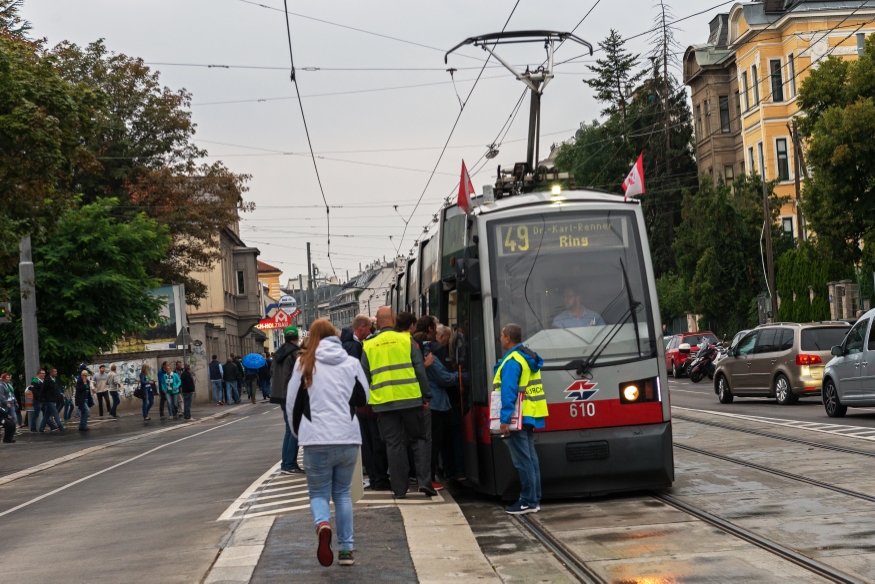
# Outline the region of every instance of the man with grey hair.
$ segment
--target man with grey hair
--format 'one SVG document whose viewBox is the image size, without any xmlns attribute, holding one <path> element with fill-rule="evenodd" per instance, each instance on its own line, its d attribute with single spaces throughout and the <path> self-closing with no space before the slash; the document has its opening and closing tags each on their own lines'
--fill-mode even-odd
<svg viewBox="0 0 875 584">
<path fill-rule="evenodd" d="M 540 370 L 543 366 L 542 358 L 521 343 L 522 331 L 519 325 L 510 322 L 503 328 L 500 337 L 501 346 L 506 352 L 495 368 L 493 383 L 494 391 L 501 391 L 500 429 L 501 435 L 509 435 L 509 445 L 512 461 L 518 471 L 521 485 L 520 499 L 504 510 L 511 514 L 526 514 L 540 511 L 541 485 L 539 462 L 535 447 L 533 429 L 543 429 L 548 412 L 546 397 L 541 380 Z M 522 417 L 522 428 L 514 431 L 509 430 L 513 414 Z M 516 411 L 519 393 L 523 394 L 520 411 Z"/>
</svg>

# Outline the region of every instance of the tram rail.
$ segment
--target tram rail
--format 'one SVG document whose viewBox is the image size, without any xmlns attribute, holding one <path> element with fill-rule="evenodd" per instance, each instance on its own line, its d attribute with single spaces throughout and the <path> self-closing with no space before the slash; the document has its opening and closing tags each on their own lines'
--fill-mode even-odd
<svg viewBox="0 0 875 584">
<path fill-rule="evenodd" d="M 563 565 L 576 579 L 585 584 L 607 584 L 607 581 L 592 570 L 575 554 L 550 533 L 537 519 L 524 515 L 518 515 L 513 517 L 563 564 Z"/>
</svg>

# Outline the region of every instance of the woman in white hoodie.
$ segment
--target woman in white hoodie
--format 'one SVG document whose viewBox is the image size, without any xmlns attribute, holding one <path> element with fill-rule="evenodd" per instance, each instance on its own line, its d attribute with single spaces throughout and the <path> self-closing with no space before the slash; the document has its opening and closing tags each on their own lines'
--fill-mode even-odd
<svg viewBox="0 0 875 584">
<path fill-rule="evenodd" d="M 327 319 L 318 319 L 311 326 L 308 337 L 309 345 L 299 356 L 289 383 L 286 404 L 288 418 L 292 421 L 292 430 L 303 448 L 311 511 L 316 526 L 318 543 L 317 558 L 324 567 L 332 564 L 330 513 L 329 498 L 334 500 L 338 533 L 338 561 L 340 565 L 353 565 L 353 513 L 350 493 L 361 439 L 359 426 L 355 416 L 355 408 L 366 405 L 369 397 L 368 383 L 359 361 L 349 356 L 343 348 L 333 325 Z"/>
</svg>

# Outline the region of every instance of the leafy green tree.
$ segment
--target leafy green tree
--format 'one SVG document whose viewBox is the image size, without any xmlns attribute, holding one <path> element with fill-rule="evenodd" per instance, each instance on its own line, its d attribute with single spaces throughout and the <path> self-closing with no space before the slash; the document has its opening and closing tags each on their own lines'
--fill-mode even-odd
<svg viewBox="0 0 875 584">
<path fill-rule="evenodd" d="M 15 267 L 18 257 L 18 244 L 22 236 L 31 233 L 35 236 L 52 223 L 71 201 L 75 186 L 75 168 L 93 170 L 97 165 L 93 155 L 83 146 L 84 137 L 94 129 L 94 112 L 101 106 L 100 95 L 86 86 L 67 82 L 58 75 L 53 59 L 44 57 L 38 44 L 0 35 L 0 225 L 0 274 Z"/>
<path fill-rule="evenodd" d="M 656 279 L 656 287 L 660 310 L 661 321 L 669 326 L 674 319 L 682 317 L 691 310 L 691 302 L 685 281 L 678 273 L 668 273 Z"/>
<path fill-rule="evenodd" d="M 50 234 L 35 245 L 34 251 L 41 360 L 57 367 L 61 373 L 75 372 L 80 362 L 89 360 L 96 354 L 110 350 L 123 336 L 143 331 L 159 319 L 163 301 L 151 295 L 149 290 L 160 285 L 160 280 L 148 274 L 144 266 L 161 259 L 171 241 L 166 229 L 142 213 L 129 218 L 118 218 L 115 212 L 117 201 L 110 199 L 99 200 L 67 211 Z M 0 368 L 15 373 L 23 372 L 23 356 L 21 322 L 20 318 L 0 328 Z M 13 315 L 20 315 L 20 299 L 17 274 L 9 274 L 4 283 L 13 292 Z"/>
<path fill-rule="evenodd" d="M 100 172 L 81 172 L 77 176 L 84 202 L 91 202 L 103 197 L 113 197 L 120 203 L 116 213 L 131 217 L 142 211 L 168 229 L 172 242 L 166 256 L 150 262 L 149 272 L 165 282 L 184 283 L 188 301 L 195 304 L 206 294 L 205 286 L 190 274 L 222 259 L 218 245 L 221 230 L 236 224 L 239 212 L 253 209 L 253 204 L 242 202 L 248 175 L 233 173 L 220 162 L 208 164 L 198 162 L 207 153 L 193 143 L 195 128 L 189 108 L 192 95 L 183 89 L 175 91 L 161 85 L 159 73 L 150 69 L 141 59 L 109 53 L 102 40 L 83 48 L 71 43 L 61 43 L 52 51 L 66 80 L 93 87 L 106 96 L 108 106 L 98 112 L 99 129 L 88 136 L 86 146 L 103 166 Z"/>
<path fill-rule="evenodd" d="M 5 35 L 9 37 L 24 39 L 31 28 L 30 23 L 20 17 L 18 12 L 23 4 L 23 0 L 0 0 L 0 35 Z"/>
<path fill-rule="evenodd" d="M 815 241 L 802 242 L 798 249 L 790 250 L 781 255 L 776 264 L 776 285 L 781 302 L 778 312 L 778 319 L 782 321 L 803 322 L 826 320 L 830 318 L 828 282 L 855 278 L 853 265 L 837 263 L 821 251 L 822 245 Z M 814 297 L 810 298 L 813 291 Z"/>
</svg>

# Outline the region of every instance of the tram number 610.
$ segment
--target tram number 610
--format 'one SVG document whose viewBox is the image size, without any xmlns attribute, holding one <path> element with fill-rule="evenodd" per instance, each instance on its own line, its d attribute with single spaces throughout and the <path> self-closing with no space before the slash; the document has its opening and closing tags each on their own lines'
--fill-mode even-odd
<svg viewBox="0 0 875 584">
<path fill-rule="evenodd" d="M 594 417 L 596 411 L 595 402 L 588 402 L 584 403 L 570 403 L 570 414 L 572 418 L 581 417 Z"/>
</svg>

